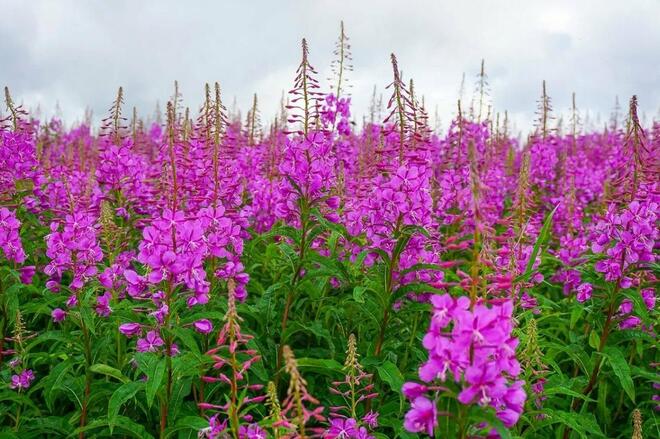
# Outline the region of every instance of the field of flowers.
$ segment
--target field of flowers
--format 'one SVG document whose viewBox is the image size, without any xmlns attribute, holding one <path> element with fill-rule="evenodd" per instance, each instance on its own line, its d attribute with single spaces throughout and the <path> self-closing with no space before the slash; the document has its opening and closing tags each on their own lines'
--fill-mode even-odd
<svg viewBox="0 0 660 439">
<path fill-rule="evenodd" d="M 354 123 L 349 95 L 350 57 L 346 36 L 341 32 L 330 85 L 320 83 L 303 39 L 301 62 L 277 119 L 261 122 L 256 99 L 244 118 L 225 110 L 219 85 L 205 85 L 199 109 L 183 108 L 178 86 L 167 104 L 166 117 L 148 122 L 124 107 L 122 88 L 98 131 L 88 121 L 68 129 L 58 119 L 40 123 L 13 101 L 8 88 L 0 131 L 0 438 L 112 437 L 161 438 L 494 438 L 660 438 L 656 297 L 657 276 L 660 122 L 643 127 L 637 115 L 637 97 L 631 98 L 627 117 L 615 115 L 605 128 L 584 132 L 575 115 L 559 124 L 543 86 L 535 132 L 522 139 L 512 135 L 507 118 L 483 107 L 484 89 L 480 87 L 471 105 L 458 103 L 456 116 L 444 133 L 431 128 L 422 98 L 402 75 L 393 54 L 389 101 L 373 101 L 369 115 Z"/>
</svg>

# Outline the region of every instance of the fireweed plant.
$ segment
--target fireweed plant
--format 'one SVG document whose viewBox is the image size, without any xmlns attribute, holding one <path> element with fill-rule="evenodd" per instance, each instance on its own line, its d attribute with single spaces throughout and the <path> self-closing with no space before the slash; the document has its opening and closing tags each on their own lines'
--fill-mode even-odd
<svg viewBox="0 0 660 439">
<path fill-rule="evenodd" d="M 507 114 L 495 113 L 488 99 L 487 77 L 483 61 L 472 103 L 460 101 L 445 133 L 431 128 L 420 87 L 403 73 L 395 54 L 384 100 L 374 92 L 369 114 L 360 125 L 351 112 L 351 45 L 342 23 L 328 85 L 319 80 L 306 40 L 290 92 L 282 98 L 279 115 L 268 124 L 261 118 L 256 94 L 245 117 L 225 107 L 219 83 L 201 88 L 199 108 L 184 108 L 178 82 L 162 116 L 150 120 L 126 109 L 121 87 L 98 132 L 89 119 L 69 129 L 57 119 L 42 123 L 14 102 L 7 88 L 0 122 L 0 427 L 3 437 L 272 438 L 622 438 L 658 437 L 659 384 L 657 342 L 657 307 L 660 122 L 642 125 L 634 96 L 624 121 L 617 110 L 603 130 L 587 129 L 580 119 L 575 95 L 568 124 L 553 114 L 548 85 L 543 83 L 535 130 L 523 139 L 511 135 Z"/>
</svg>

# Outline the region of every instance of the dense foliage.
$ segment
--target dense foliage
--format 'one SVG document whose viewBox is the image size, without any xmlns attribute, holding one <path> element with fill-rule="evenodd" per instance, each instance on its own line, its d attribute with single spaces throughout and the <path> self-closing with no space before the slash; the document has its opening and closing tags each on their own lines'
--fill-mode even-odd
<svg viewBox="0 0 660 439">
<path fill-rule="evenodd" d="M 351 53 L 342 27 L 332 93 L 323 94 L 305 44 L 290 99 L 268 129 L 261 126 L 256 99 L 245 120 L 225 111 L 218 85 L 206 88 L 197 119 L 181 108 L 178 87 L 167 107 L 167 123 L 123 117 L 121 89 L 98 135 L 87 122 L 66 130 L 58 119 L 40 124 L 8 98 L 0 135 L 0 418 L 4 437 L 38 437 L 379 438 L 444 437 L 604 438 L 657 437 L 658 364 L 656 307 L 660 125 L 641 127 L 634 97 L 624 127 L 616 119 L 601 131 L 581 132 L 575 119 L 569 132 L 549 128 L 549 97 L 542 95 L 538 130 L 523 143 L 509 134 L 507 123 L 482 113 L 483 88 L 477 110 L 459 112 L 446 133 L 432 131 L 412 82 L 404 83 L 394 55 L 390 98 L 382 124 L 376 102 L 360 130 L 352 123 L 346 87 Z"/>
</svg>

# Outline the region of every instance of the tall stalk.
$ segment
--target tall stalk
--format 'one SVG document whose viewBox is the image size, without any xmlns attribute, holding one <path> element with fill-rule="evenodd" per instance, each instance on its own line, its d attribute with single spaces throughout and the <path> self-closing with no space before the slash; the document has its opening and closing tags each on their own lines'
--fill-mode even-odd
<svg viewBox="0 0 660 439">
<path fill-rule="evenodd" d="M 398 264 L 400 253 L 399 251 L 394 251 L 388 265 L 385 280 L 385 294 L 386 302 L 380 327 L 374 350 L 374 354 L 377 358 L 381 354 L 387 327 L 389 321 L 391 306 L 390 299 L 393 292 L 393 283 L 394 273 L 398 268 Z M 401 217 L 397 221 L 396 226 L 392 234 L 396 236 L 400 234 L 401 224 Z"/>
<path fill-rule="evenodd" d="M 173 376 L 172 354 L 173 336 L 171 330 L 171 317 L 173 306 L 174 287 L 171 279 L 168 279 L 166 290 L 165 301 L 168 308 L 168 312 L 165 316 L 163 325 L 166 330 L 165 339 L 166 371 L 166 387 L 165 394 L 161 403 L 160 424 L 160 437 L 164 439 L 172 392 Z M 176 158 L 174 149 L 175 137 L 175 132 L 174 107 L 171 101 L 167 103 L 168 116 L 168 144 L 172 183 L 172 211 L 176 213 L 178 206 L 178 201 L 177 196 L 178 190 L 176 170 Z M 172 230 L 172 247 L 175 254 L 177 250 L 176 229 L 173 225 Z"/>
<path fill-rule="evenodd" d="M 300 247 L 298 255 L 298 263 L 295 268 L 295 272 L 293 275 L 290 288 L 287 294 L 285 306 L 281 322 L 281 330 L 280 337 L 283 338 L 287 326 L 290 310 L 295 297 L 295 292 L 297 284 L 300 279 L 300 274 L 303 267 L 307 244 L 307 236 L 309 228 L 309 210 L 305 199 L 301 198 L 300 202 L 301 214 L 301 238 Z M 281 341 L 278 353 L 277 369 L 280 370 L 283 359 L 283 351 L 284 343 Z"/>
<path fill-rule="evenodd" d="M 602 354 L 606 346 L 606 343 L 611 331 L 614 320 L 618 295 L 620 291 L 620 281 L 618 279 L 607 308 L 606 318 L 600 338 L 595 363 L 586 386 L 582 389 L 581 394 L 587 396 L 593 391 L 597 384 L 599 375 L 601 369 L 603 358 Z M 579 398 L 573 400 L 571 404 L 571 412 L 578 412 L 584 401 Z M 568 439 L 571 431 L 571 427 L 567 427 L 563 435 L 563 439 Z M 626 252 L 624 251 L 620 262 L 622 267 L 624 262 Z"/>
<path fill-rule="evenodd" d="M 85 379 L 84 394 L 82 404 L 80 421 L 79 425 L 81 429 L 86 426 L 87 418 L 89 407 L 89 402 L 91 391 L 92 374 L 91 373 L 92 358 L 91 351 L 91 343 L 89 331 L 81 314 L 81 327 L 83 334 L 85 365 Z M 83 429 L 79 434 L 79 439 L 83 439 L 85 436 Z M 81 302 L 79 297 L 79 304 Z"/>
</svg>

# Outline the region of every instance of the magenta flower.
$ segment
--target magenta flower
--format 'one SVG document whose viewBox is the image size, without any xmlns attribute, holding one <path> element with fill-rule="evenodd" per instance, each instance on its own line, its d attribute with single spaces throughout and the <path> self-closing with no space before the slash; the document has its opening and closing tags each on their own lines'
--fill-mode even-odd
<svg viewBox="0 0 660 439">
<path fill-rule="evenodd" d="M 578 286 L 576 298 L 577 298 L 578 302 L 584 302 L 590 299 L 592 295 L 593 286 L 589 283 L 583 283 Z"/>
<path fill-rule="evenodd" d="M 641 290 L 641 294 L 644 302 L 646 306 L 649 311 L 653 311 L 655 308 L 656 300 L 655 293 L 655 289 L 653 288 L 646 288 Z"/>
<path fill-rule="evenodd" d="M 119 330 L 122 334 L 128 337 L 131 337 L 137 335 L 141 333 L 141 325 L 137 323 L 127 323 L 120 325 Z"/>
<path fill-rule="evenodd" d="M 417 383 L 413 382 L 406 382 L 402 388 L 402 392 L 407 399 L 412 401 L 416 399 L 417 397 L 421 396 L 428 391 L 428 387 L 422 384 Z"/>
<path fill-rule="evenodd" d="M 24 266 L 19 269 L 20 275 L 20 279 L 23 284 L 31 284 L 34 276 L 36 272 L 36 267 L 32 265 L 30 266 Z"/>
<path fill-rule="evenodd" d="M 476 400 L 481 405 L 488 405 L 493 399 L 502 397 L 507 389 L 505 384 L 506 380 L 498 373 L 498 369 L 489 364 L 485 363 L 481 367 L 475 366 L 471 366 L 466 370 L 465 377 L 469 386 L 464 389 L 458 396 L 458 400 L 464 404 L 469 404 Z"/>
<path fill-rule="evenodd" d="M 11 378 L 10 388 L 14 389 L 18 389 L 19 391 L 27 389 L 30 387 L 35 378 L 33 371 L 28 369 L 23 371 L 18 374 L 13 375 Z"/>
<path fill-rule="evenodd" d="M 407 431 L 415 433 L 424 432 L 430 436 L 433 436 L 434 429 L 437 425 L 437 410 L 434 403 L 428 399 L 420 396 L 412 401 L 411 408 L 405 415 L 404 426 Z"/>
<path fill-rule="evenodd" d="M 66 305 L 69 308 L 73 308 L 77 306 L 78 304 L 78 298 L 76 294 L 72 294 L 67 298 Z"/>
<path fill-rule="evenodd" d="M 53 320 L 53 322 L 58 323 L 63 322 L 61 321 L 65 320 L 66 316 L 67 313 L 63 310 L 59 308 L 55 308 L 51 313 L 51 316 Z"/>
<path fill-rule="evenodd" d="M 208 438 L 213 439 L 219 438 L 221 433 L 225 431 L 227 427 L 227 419 L 220 421 L 218 413 L 209 419 L 209 426 L 201 430 L 200 431 L 199 437 L 204 437 Z"/>
<path fill-rule="evenodd" d="M 197 332 L 204 334 L 208 334 L 213 330 L 213 326 L 211 322 L 207 319 L 202 319 L 193 323 L 193 326 Z"/>
<path fill-rule="evenodd" d="M 378 425 L 378 419 L 379 413 L 377 412 L 369 411 L 362 419 L 363 423 L 368 426 L 372 429 L 376 428 Z"/>
<path fill-rule="evenodd" d="M 21 264 L 25 261 L 26 257 L 20 238 L 19 234 L 21 223 L 16 217 L 15 212 L 3 207 L 0 210 L 0 248 L 4 253 L 6 258 L 11 261 Z"/>
<path fill-rule="evenodd" d="M 239 428 L 238 436 L 239 434 L 239 439 L 267 439 L 267 434 L 265 430 L 261 428 L 258 424 L 251 424 L 246 426 L 242 424 Z"/>
<path fill-rule="evenodd" d="M 164 345 L 164 342 L 157 331 L 149 331 L 145 338 L 141 338 L 137 340 L 137 346 L 136 348 L 138 352 L 156 352 L 160 347 Z"/>
<path fill-rule="evenodd" d="M 107 317 L 111 314 L 112 310 L 109 305 L 112 298 L 111 292 L 107 291 L 104 294 L 97 297 L 97 305 L 95 310 L 98 315 L 102 317 Z"/>
<path fill-rule="evenodd" d="M 357 423 L 355 419 L 350 418 L 346 419 L 337 417 L 330 420 L 330 425 L 328 429 L 325 433 L 323 437 L 329 439 L 337 439 L 352 438 L 356 437 L 357 431 Z"/>
</svg>

